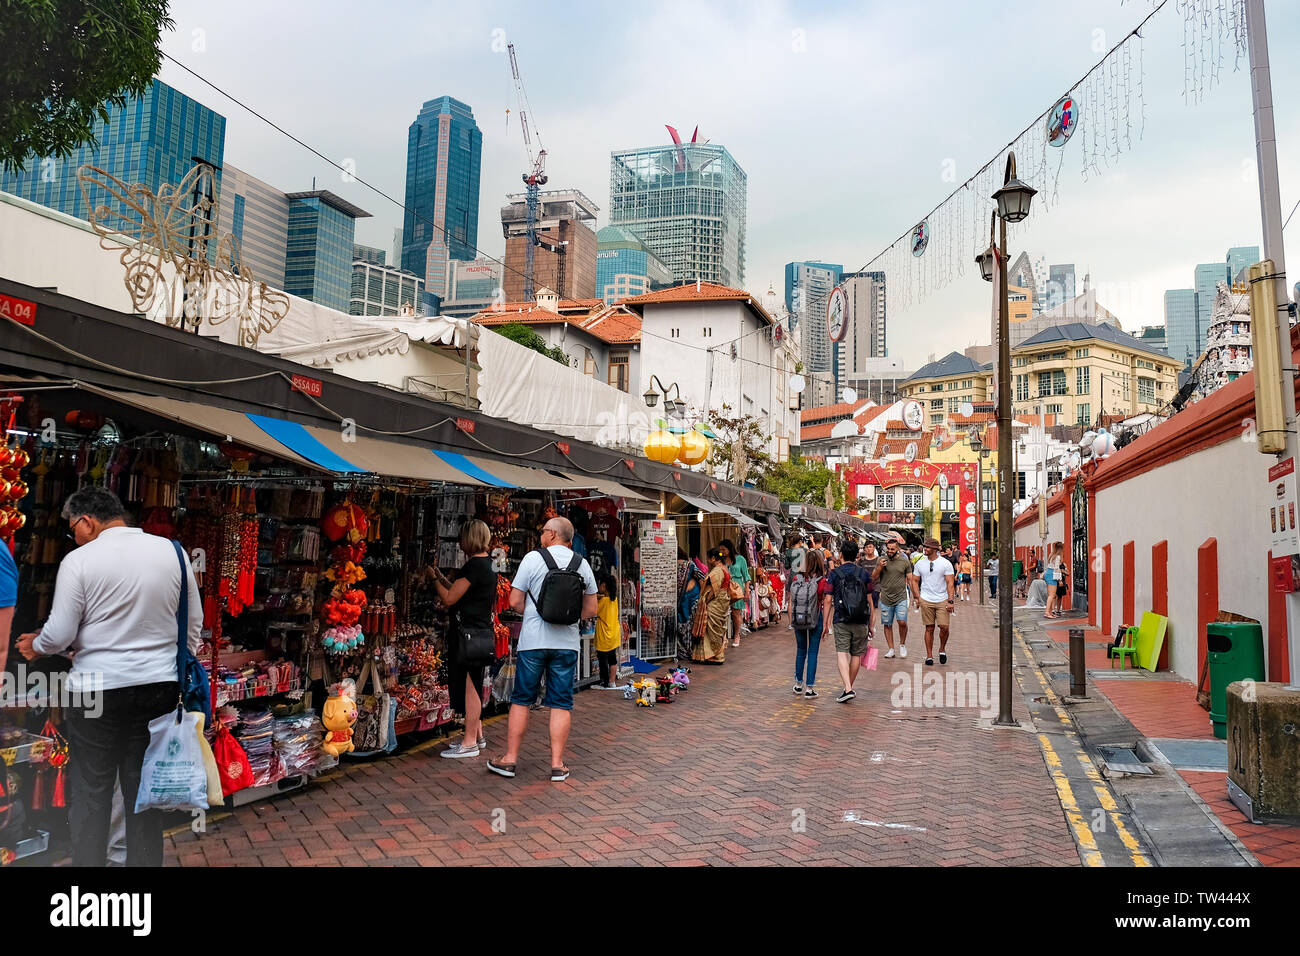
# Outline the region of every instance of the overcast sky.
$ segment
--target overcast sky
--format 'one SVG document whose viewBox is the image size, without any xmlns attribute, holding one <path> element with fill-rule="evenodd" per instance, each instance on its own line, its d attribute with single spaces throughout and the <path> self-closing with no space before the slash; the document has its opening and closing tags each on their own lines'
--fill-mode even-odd
<svg viewBox="0 0 1300 956">
<path fill-rule="evenodd" d="M 498 211 L 505 195 L 522 189 L 523 149 L 513 116 L 507 133 L 506 108 L 515 109 L 504 42 L 513 42 L 548 157 L 549 187 L 582 189 L 602 209 L 598 225 L 607 224 L 609 152 L 613 149 L 667 143 L 666 123 L 726 146 L 748 174 L 746 287 L 756 294 L 782 287 L 784 262 L 815 259 L 858 268 L 935 206 L 955 185 L 991 158 L 1152 9 L 1156 0 L 839 2 L 471 3 L 319 0 L 310 4 L 178 0 L 171 6 L 176 28 L 164 41 L 166 52 L 332 158 L 355 161 L 357 173 L 400 201 L 404 194 L 407 130 L 424 101 L 447 93 L 470 104 L 483 134 L 479 245 L 489 255 L 503 255 Z M 1110 169 L 1083 181 L 1077 139 L 1066 145 L 1057 204 L 1011 229 L 1012 258 L 1022 249 L 1091 274 L 1103 302 L 1129 330 L 1163 322 L 1163 290 L 1190 286 L 1196 263 L 1222 261 L 1227 247 L 1261 243 L 1249 72 L 1233 72 L 1229 50 L 1220 83 L 1199 105 L 1184 105 L 1183 21 L 1172 0 L 1144 29 L 1146 118 L 1143 138 Z M 327 187 L 374 214 L 358 223 L 357 241 L 388 249 L 402 210 L 358 183 L 343 183 L 337 171 L 169 63 L 161 78 L 227 116 L 225 161 L 288 191 Z M 911 364 L 988 339 L 990 289 L 969 269 L 946 288 L 909 308 L 889 308 L 889 352 Z M 1270 0 L 1268 8 L 1284 217 L 1300 197 L 1300 72 L 1293 55 L 1300 37 L 1297 5 Z"/>
</svg>

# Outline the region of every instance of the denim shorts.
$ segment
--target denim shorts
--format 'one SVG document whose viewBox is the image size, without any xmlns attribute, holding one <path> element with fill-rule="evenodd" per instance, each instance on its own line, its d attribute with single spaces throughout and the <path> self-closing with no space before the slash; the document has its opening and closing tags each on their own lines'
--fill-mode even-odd
<svg viewBox="0 0 1300 956">
<path fill-rule="evenodd" d="M 891 627 L 896 619 L 902 623 L 907 623 L 908 603 L 905 598 L 903 601 L 893 605 L 884 603 L 881 604 L 881 622 L 883 627 Z"/>
<path fill-rule="evenodd" d="M 573 706 L 573 689 L 578 656 L 578 651 L 557 649 L 519 650 L 516 660 L 516 673 L 511 705 L 531 706 L 536 700 L 543 675 L 545 675 L 545 692 L 543 706 L 555 709 L 571 710 Z"/>
</svg>

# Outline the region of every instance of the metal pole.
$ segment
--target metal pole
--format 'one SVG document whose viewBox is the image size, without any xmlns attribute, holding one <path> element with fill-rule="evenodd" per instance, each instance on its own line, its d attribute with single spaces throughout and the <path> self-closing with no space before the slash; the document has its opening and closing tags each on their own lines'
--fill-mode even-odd
<svg viewBox="0 0 1300 956">
<path fill-rule="evenodd" d="M 1289 298 L 1286 286 L 1276 140 L 1264 5 L 1263 0 L 1246 0 L 1246 17 L 1256 140 L 1264 255 L 1274 263 L 1278 335 L 1283 354 L 1282 383 L 1286 438 L 1284 457 L 1296 459 L 1298 451 L 1294 371 L 1290 341 Z M 1286 594 L 1289 674 L 1288 690 L 1300 690 L 1300 594 Z"/>
<path fill-rule="evenodd" d="M 1011 569 L 1013 559 L 1013 522 L 1007 472 L 1012 453 L 1011 428 L 1012 417 L 1011 410 L 1012 390 L 1008 302 L 1007 297 L 1007 248 L 1005 220 L 998 216 L 1000 231 L 999 285 L 998 428 L 998 484 L 997 511 L 1000 569 Z M 1016 726 L 1012 714 L 1012 597 L 1010 588 L 1002 588 L 999 596 L 999 713 L 996 724 L 1000 726 Z"/>
<path fill-rule="evenodd" d="M 1070 695 L 1075 698 L 1087 698 L 1087 690 L 1084 632 L 1082 628 L 1070 628 L 1069 633 L 1069 655 L 1071 686 Z"/>
</svg>

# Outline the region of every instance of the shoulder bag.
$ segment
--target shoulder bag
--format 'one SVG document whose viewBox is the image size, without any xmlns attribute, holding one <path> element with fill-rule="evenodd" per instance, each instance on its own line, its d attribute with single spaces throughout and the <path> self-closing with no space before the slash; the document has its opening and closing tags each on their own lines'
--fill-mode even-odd
<svg viewBox="0 0 1300 956">
<path fill-rule="evenodd" d="M 206 723 L 210 724 L 212 719 L 211 702 L 211 684 L 208 673 L 201 662 L 189 651 L 188 644 L 188 580 L 187 563 L 183 548 L 179 541 L 173 539 L 172 543 L 180 564 L 180 593 L 176 617 L 178 634 L 177 668 L 181 702 L 185 711 L 203 713 Z"/>
<path fill-rule="evenodd" d="M 496 662 L 496 634 L 494 626 L 490 623 L 486 625 L 478 623 L 467 624 L 460 613 L 456 614 L 458 662 L 464 667 L 473 668 L 491 665 Z"/>
</svg>

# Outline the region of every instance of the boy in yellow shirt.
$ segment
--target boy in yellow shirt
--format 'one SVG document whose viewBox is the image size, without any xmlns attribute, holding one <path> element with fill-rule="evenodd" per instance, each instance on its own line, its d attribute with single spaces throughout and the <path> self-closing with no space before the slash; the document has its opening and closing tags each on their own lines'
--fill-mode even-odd
<svg viewBox="0 0 1300 956">
<path fill-rule="evenodd" d="M 595 644 L 600 672 L 600 682 L 598 686 L 605 689 L 622 689 L 616 682 L 619 665 L 618 654 L 621 643 L 621 634 L 616 583 L 612 575 L 604 574 L 598 580 L 598 595 Z"/>
</svg>

